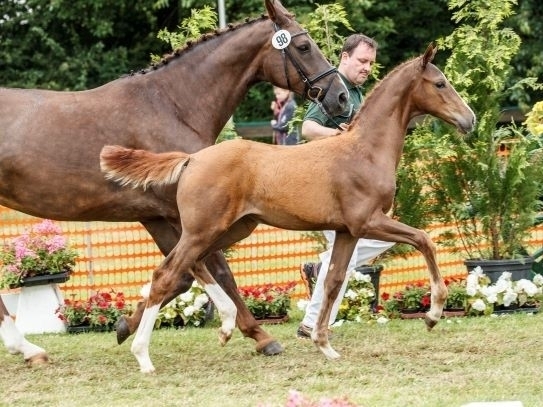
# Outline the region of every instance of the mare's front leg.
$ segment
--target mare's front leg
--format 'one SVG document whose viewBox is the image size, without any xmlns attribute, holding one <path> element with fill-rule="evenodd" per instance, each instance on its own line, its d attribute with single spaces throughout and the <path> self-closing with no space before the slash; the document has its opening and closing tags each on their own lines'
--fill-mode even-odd
<svg viewBox="0 0 543 407">
<path fill-rule="evenodd" d="M 0 337 L 10 353 L 15 354 L 22 353 L 25 361 L 30 365 L 34 365 L 47 363 L 49 360 L 47 354 L 44 349 L 27 341 L 22 333 L 16 328 L 14 321 L 11 317 L 1 298 L 0 299 Z"/>
<path fill-rule="evenodd" d="M 348 233 L 342 232 L 336 232 L 336 235 L 330 261 L 329 269 L 324 282 L 324 298 L 316 324 L 311 335 L 312 340 L 328 359 L 336 359 L 341 356 L 330 346 L 328 335 L 328 325 L 332 308 L 334 303 L 338 296 L 342 285 L 346 277 L 347 268 L 358 239 Z"/>
<path fill-rule="evenodd" d="M 426 232 L 409 226 L 383 215 L 378 220 L 373 222 L 368 230 L 367 237 L 380 240 L 409 244 L 419 251 L 424 257 L 428 267 L 430 275 L 431 295 L 431 305 L 430 310 L 426 313 L 425 322 L 429 331 L 438 323 L 442 315 L 448 293 L 447 288 L 441 275 L 436 258 L 436 249 L 434 244 Z"/>
</svg>

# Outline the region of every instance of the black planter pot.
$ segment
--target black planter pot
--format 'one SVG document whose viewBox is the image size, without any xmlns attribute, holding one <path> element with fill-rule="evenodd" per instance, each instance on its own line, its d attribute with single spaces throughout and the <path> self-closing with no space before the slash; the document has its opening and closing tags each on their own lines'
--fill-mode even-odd
<svg viewBox="0 0 543 407">
<path fill-rule="evenodd" d="M 535 260 L 531 257 L 526 257 L 521 259 L 513 259 L 491 260 L 475 259 L 465 260 L 464 263 L 466 266 L 469 273 L 479 265 L 482 269 L 484 274 L 488 276 L 492 283 L 496 283 L 503 272 L 508 272 L 512 273 L 512 281 L 516 281 L 522 279 L 532 280 L 532 265 Z"/>
<path fill-rule="evenodd" d="M 380 275 L 383 269 L 383 265 L 377 264 L 379 265 L 363 265 L 355 268 L 355 270 L 364 274 L 370 275 L 371 282 L 375 289 L 375 297 L 372 303 L 372 309 L 375 313 L 379 302 L 379 293 Z"/>
<path fill-rule="evenodd" d="M 38 275 L 30 277 L 26 277 L 21 284 L 22 287 L 26 287 L 33 286 L 49 284 L 56 284 L 63 283 L 69 280 L 70 276 L 70 272 L 65 272 L 63 273 Z"/>
</svg>

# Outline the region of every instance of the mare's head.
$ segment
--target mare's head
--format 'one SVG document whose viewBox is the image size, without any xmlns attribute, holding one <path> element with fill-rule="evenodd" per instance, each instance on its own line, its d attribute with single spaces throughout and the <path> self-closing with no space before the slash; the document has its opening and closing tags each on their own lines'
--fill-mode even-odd
<svg viewBox="0 0 543 407">
<path fill-rule="evenodd" d="M 457 127 L 461 132 L 466 133 L 471 131 L 475 124 L 476 119 L 474 113 L 449 82 L 443 73 L 434 65 L 431 62 L 436 54 L 437 48 L 434 44 L 430 44 L 424 54 L 412 62 L 417 63 L 420 76 L 417 78 L 411 93 L 412 103 L 414 107 L 415 115 L 422 114 L 430 114 L 443 120 Z"/>
<path fill-rule="evenodd" d="M 343 111 L 348 99 L 348 92 L 337 72 L 336 68 L 332 67 L 315 43 L 295 20 L 293 15 L 286 10 L 278 0 L 266 0 L 265 3 L 274 33 L 265 47 L 263 58 L 263 70 L 268 78 L 274 85 L 291 90 L 323 106 L 329 114 L 336 115 Z"/>
</svg>

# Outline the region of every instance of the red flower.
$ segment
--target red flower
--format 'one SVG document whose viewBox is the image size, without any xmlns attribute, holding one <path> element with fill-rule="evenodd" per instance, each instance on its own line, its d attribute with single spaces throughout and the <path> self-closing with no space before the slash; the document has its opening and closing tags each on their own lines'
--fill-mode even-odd
<svg viewBox="0 0 543 407">
<path fill-rule="evenodd" d="M 423 297 L 422 296 L 421 302 L 421 306 L 425 307 L 429 307 L 431 304 L 431 298 L 430 294 L 428 294 Z"/>
</svg>

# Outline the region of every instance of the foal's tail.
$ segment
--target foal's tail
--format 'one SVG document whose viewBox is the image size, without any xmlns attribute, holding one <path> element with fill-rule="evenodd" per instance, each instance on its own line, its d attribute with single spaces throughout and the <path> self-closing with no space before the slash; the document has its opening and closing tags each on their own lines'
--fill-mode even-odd
<svg viewBox="0 0 543 407">
<path fill-rule="evenodd" d="M 189 160 L 190 155 L 182 152 L 153 153 L 145 150 L 128 149 L 120 146 L 105 145 L 100 154 L 100 164 L 102 172 L 106 173 L 105 177 L 119 183 L 123 186 L 141 187 L 146 188 L 153 185 L 166 185 L 178 182 L 183 169 Z"/>
</svg>

